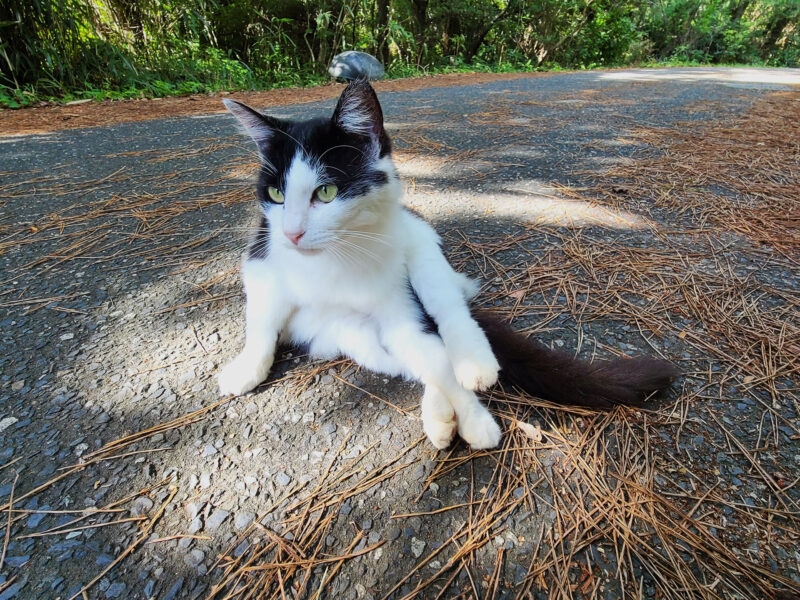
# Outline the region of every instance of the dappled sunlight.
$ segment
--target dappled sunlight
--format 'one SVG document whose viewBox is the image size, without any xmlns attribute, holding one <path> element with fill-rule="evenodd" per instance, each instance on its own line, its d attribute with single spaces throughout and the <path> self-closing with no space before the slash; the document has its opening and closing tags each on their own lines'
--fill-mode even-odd
<svg viewBox="0 0 800 600">
<path fill-rule="evenodd" d="M 500 193 L 489 196 L 478 196 L 472 199 L 473 207 L 478 210 L 483 209 L 485 216 L 510 218 L 521 221 L 558 227 L 582 227 L 593 226 L 617 229 L 642 229 L 648 226 L 646 220 L 635 214 L 625 211 L 612 209 L 589 201 L 577 200 L 562 197 L 555 193 L 541 193 L 529 191 L 521 191 L 517 194 L 506 194 Z"/>
</svg>

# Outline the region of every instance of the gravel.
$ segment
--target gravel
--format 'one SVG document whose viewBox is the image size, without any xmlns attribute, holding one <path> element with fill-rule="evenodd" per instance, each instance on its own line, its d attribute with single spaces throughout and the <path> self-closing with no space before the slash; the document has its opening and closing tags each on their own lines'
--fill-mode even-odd
<svg viewBox="0 0 800 600">
<path fill-rule="evenodd" d="M 40 242 L 6 249 L 0 256 L 4 279 L 0 291 L 0 465 L 19 460 L 0 471 L 0 501 L 9 497 L 15 472 L 19 474 L 14 496 L 32 490 L 109 442 L 216 403 L 216 370 L 240 350 L 243 334 L 241 290 L 235 272 L 243 239 L 230 229 L 250 221 L 251 206 L 216 203 L 173 218 L 168 232 L 147 238 L 149 218 L 98 217 L 92 224 L 115 226 L 87 258 L 24 267 L 74 241 L 72 225 L 42 231 Z M 233 400 L 178 430 L 164 431 L 130 447 L 131 456 L 88 465 L 33 496 L 32 511 L 81 511 L 127 498 L 123 513 L 85 519 L 76 526 L 138 515 L 159 516 L 152 539 L 187 533 L 211 538 L 142 544 L 89 595 L 93 598 L 155 597 L 164 600 L 204 597 L 217 578 L 205 568 L 235 544 L 236 536 L 275 503 L 279 505 L 260 522 L 277 533 L 291 503 L 278 501 L 298 483 L 312 490 L 346 437 L 346 461 L 377 443 L 359 466 L 365 473 L 394 457 L 421 435 L 420 423 L 372 397 L 384 398 L 406 411 L 416 412 L 421 388 L 346 367 L 326 368 L 304 387 L 289 378 Z M 408 203 L 426 215 L 446 237 L 457 230 L 477 239 L 499 240 L 516 232 L 520 222 L 544 218 L 534 209 L 544 181 L 580 187 L 589 173 L 637 156 L 642 148 L 618 143 L 633 127 L 667 125 L 740 113 L 765 91 L 691 79 L 635 84 L 589 72 L 384 95 L 384 114 L 404 160 L 398 166 L 408 184 Z M 55 213 L 69 215 L 68 206 L 91 202 L 119 204 L 154 193 L 165 194 L 164 206 L 203 200 L 204 194 L 228 194 L 249 184 L 237 168 L 253 156 L 227 116 L 173 119 L 3 139 L 2 185 L 19 185 L 4 201 L 4 225 L 26 233 Z M 423 512 L 470 501 L 490 480 L 496 462 L 488 456 L 454 467 L 424 491 L 438 454 L 422 443 L 401 458 L 412 466 L 342 505 L 325 542 L 325 552 L 345 552 L 357 527 L 365 532 L 364 546 L 386 542 L 367 559 L 344 562 L 328 597 L 380 597 L 425 555 L 438 547 L 463 523 L 468 507 L 411 519 L 391 519 L 392 514 Z M 14 523 L 0 583 L 18 577 L 0 593 L 0 600 L 69 597 L 138 538 L 139 523 L 106 526 L 67 535 L 22 539 L 18 537 L 69 522 L 76 514 L 32 513 Z M 657 459 L 701 465 L 744 505 L 763 506 L 764 493 L 753 485 L 748 462 L 728 449 L 719 432 L 690 407 L 691 432 L 666 423 L 652 442 Z M 504 581 L 520 584 L 541 530 L 549 531 L 557 519 L 548 490 L 539 488 L 536 510 L 512 515 L 475 565 L 473 576 L 489 581 L 499 548 L 505 548 Z M 618 322 L 582 323 L 562 314 L 541 335 L 571 351 L 581 338 L 585 356 L 609 346 L 649 349 L 635 326 Z M 753 448 L 758 440 L 759 405 L 742 390 L 728 390 L 723 402 L 709 387 L 707 404 Z M 489 126 L 477 126 L 468 121 L 509 98 L 530 101 L 524 108 L 530 139 L 524 144 L 498 139 Z M 409 148 L 409 124 L 428 123 L 424 136 L 451 149 L 480 152 L 441 168 Z M 800 464 L 798 443 L 791 428 L 769 433 L 782 443 L 770 449 L 779 472 L 791 477 Z M 696 354 L 678 338 L 648 332 L 649 343 L 705 373 L 714 360 Z M 797 286 L 796 274 L 777 265 L 736 267 L 777 287 Z M 617 563 L 605 547 L 592 553 L 608 597 L 620 596 L 613 575 Z M 737 531 L 749 552 L 777 556 L 787 577 L 800 578 L 792 555 L 783 556 L 764 540 L 757 550 Z M 616 104 L 571 104 L 563 99 L 595 88 L 615 96 Z M 270 109 L 277 116 L 311 115 L 334 105 L 329 102 Z M 543 448 L 535 454 L 546 473 L 560 472 L 565 457 Z M 275 380 L 303 367 L 304 359 L 282 353 L 276 363 Z M 603 235 L 634 247 L 649 235 L 603 230 Z M 156 255 L 161 246 L 188 248 L 178 257 Z M 517 265 L 520 257 L 509 253 L 493 257 L 506 265 Z M 784 417 L 796 425 L 794 407 L 785 407 Z M 673 477 L 690 490 L 693 484 L 678 472 Z M 238 556 L 249 550 L 245 540 L 232 551 Z M 728 516 L 731 529 L 737 530 L 736 513 Z M 118 254 L 113 260 L 100 260 L 103 252 Z M 203 244 L 203 240 L 220 229 L 224 233 Z M 552 243 L 542 228 L 542 246 Z M 469 586 L 459 575 L 453 585 Z M 542 474 L 529 473 L 529 484 Z"/>
</svg>

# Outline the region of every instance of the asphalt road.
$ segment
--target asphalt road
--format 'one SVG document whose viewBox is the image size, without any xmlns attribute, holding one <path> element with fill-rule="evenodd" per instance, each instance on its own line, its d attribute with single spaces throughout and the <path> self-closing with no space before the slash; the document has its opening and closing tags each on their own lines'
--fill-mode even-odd
<svg viewBox="0 0 800 600">
<path fill-rule="evenodd" d="M 496 457 L 483 456 L 427 481 L 445 456 L 420 442 L 421 425 L 413 416 L 420 389 L 344 366 L 310 365 L 290 354 L 278 365 L 278 381 L 128 447 L 113 457 L 51 480 L 110 442 L 213 405 L 218 399 L 214 374 L 241 346 L 243 304 L 235 270 L 253 209 L 250 178 L 256 155 L 227 115 L 167 119 L 0 139 L 0 505 L 47 483 L 17 504 L 0 579 L 0 599 L 70 598 L 143 535 L 142 543 L 89 589 L 89 598 L 202 598 L 222 579 L 214 561 L 256 517 L 277 533 L 289 503 L 280 499 L 314 487 L 341 446 L 342 456 L 362 458 L 363 474 L 402 455 L 406 468 L 341 503 L 321 546 L 333 555 L 385 543 L 366 557 L 345 561 L 326 589 L 329 598 L 381 597 L 470 518 L 471 507 L 395 520 L 392 514 L 429 512 L 468 502 L 496 476 Z M 465 241 L 473 239 L 487 247 L 521 234 L 530 223 L 557 233 L 579 229 L 615 245 L 645 247 L 659 242 L 645 221 L 692 228 L 667 209 L 644 216 L 632 208 L 613 210 L 560 195 L 559 186 L 578 188 L 600 180 L 606 170 L 654 151 L 627 138 L 642 127 L 699 127 L 702 122 L 735 118 L 772 91 L 798 89 L 800 74 L 789 70 L 672 69 L 591 72 L 384 94 L 381 99 L 410 205 L 428 217 L 448 240 L 448 252 L 464 269 L 487 279 L 485 289 L 499 305 L 502 280 Z M 550 490 L 538 490 L 537 501 L 509 513 L 474 560 L 454 578 L 443 598 L 474 587 L 490 592 L 499 548 L 505 549 L 496 598 L 511 598 L 527 574 L 532 552 L 560 522 Z M 691 372 L 716 369 L 716 363 L 683 343 L 676 330 L 645 338 L 623 318 L 584 324 L 565 303 L 542 338 L 588 357 L 607 355 L 609 343 L 627 353 L 658 351 Z M 685 462 L 709 460 L 723 489 L 738 480 L 748 501 L 770 508 L 755 483 L 741 474 L 751 469 L 741 454 L 720 452 L 726 440 L 712 427 L 688 441 L 694 450 Z M 585 558 L 597 567 L 598 586 L 585 595 L 616 598 L 622 588 L 651 598 L 658 586 L 653 574 L 640 568 L 641 581 L 622 580 L 602 537 L 591 544 Z M 750 558 L 799 582 L 798 553 L 779 545 L 752 548 L 743 535 Z M 544 234 L 524 248 L 497 252 L 494 260 L 511 270 L 559 241 Z M 794 479 L 798 466 L 798 438 L 787 425 L 774 459 Z M 89 515 L 65 529 L 141 516 L 159 516 L 151 531 L 141 531 L 148 521 L 133 521 L 52 535 L 26 537 Z M 302 117 L 328 113 L 334 101 L 273 109 L 275 117 Z M 744 436 L 757 436 L 746 399 L 732 393 L 731 404 L 746 412 L 733 419 Z M 776 267 L 755 275 L 797 291 L 797 272 Z M 535 452 L 545 469 L 565 459 L 555 442 Z M 436 572 L 429 562 L 400 587 L 399 598 Z M 682 445 L 679 422 L 661 424 L 653 436 Z M 542 311 L 530 310 L 515 321 L 516 326 L 534 328 Z M 103 507 L 119 500 L 121 512 L 67 513 Z M 799 417 L 788 403 L 782 417 L 795 428 Z M 433 598 L 452 572 L 420 595 Z M 326 577 L 324 565 L 314 571 L 315 590 Z M 672 401 L 703 378 L 671 391 Z M 149 543 L 170 535 L 201 536 Z M 445 564 L 452 547 L 433 560 Z M 246 541 L 233 554 L 248 553 Z M 797 487 L 787 495 L 797 503 Z M 453 456 L 468 455 L 462 445 Z"/>
</svg>

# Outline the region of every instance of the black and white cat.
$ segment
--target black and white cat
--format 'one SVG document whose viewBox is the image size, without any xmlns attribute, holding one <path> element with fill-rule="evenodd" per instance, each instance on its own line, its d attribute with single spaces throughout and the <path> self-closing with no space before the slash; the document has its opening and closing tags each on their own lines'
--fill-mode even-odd
<svg viewBox="0 0 800 600">
<path fill-rule="evenodd" d="M 457 432 L 474 449 L 498 446 L 502 430 L 474 392 L 494 385 L 499 373 L 512 384 L 548 400 L 602 407 L 617 403 L 635 403 L 668 385 L 676 370 L 669 362 L 640 358 L 588 364 L 551 350 L 515 333 L 487 314 L 469 309 L 478 285 L 452 268 L 442 253 L 439 239 L 433 228 L 401 205 L 401 188 L 391 157 L 391 143 L 384 129 L 382 111 L 375 92 L 367 82 L 353 82 L 343 91 L 332 117 L 296 122 L 274 119 L 232 100 L 223 101 L 258 146 L 262 165 L 256 190 L 262 216 L 241 268 L 246 298 L 246 337 L 243 351 L 218 374 L 221 394 L 243 394 L 267 379 L 279 338 L 309 347 L 310 355 L 327 359 L 345 355 L 369 370 L 419 381 L 426 387 L 421 402 L 423 429 L 436 448 L 447 448 Z"/>
</svg>

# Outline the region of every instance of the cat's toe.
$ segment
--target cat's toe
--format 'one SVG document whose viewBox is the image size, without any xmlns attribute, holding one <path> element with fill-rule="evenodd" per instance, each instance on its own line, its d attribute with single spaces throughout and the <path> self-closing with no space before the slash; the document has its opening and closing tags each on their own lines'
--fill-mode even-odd
<svg viewBox="0 0 800 600">
<path fill-rule="evenodd" d="M 502 431 L 492 415 L 485 407 L 481 406 L 480 409 L 470 413 L 467 417 L 459 419 L 458 426 L 459 435 L 469 444 L 471 448 L 476 450 L 494 448 L 498 446 L 502 437 Z"/>
<path fill-rule="evenodd" d="M 496 359 L 492 354 L 486 356 L 457 358 L 453 363 L 454 371 L 459 384 L 466 389 L 475 391 L 488 389 L 497 382 L 499 369 L 500 367 Z"/>
<path fill-rule="evenodd" d="M 438 449 L 444 449 L 450 446 L 457 430 L 457 423 L 454 417 L 445 421 L 431 418 L 423 419 L 423 428 L 427 436 L 433 445 Z"/>
<path fill-rule="evenodd" d="M 270 365 L 263 361 L 257 361 L 239 356 L 221 370 L 218 375 L 218 382 L 220 394 L 224 396 L 229 395 L 240 395 L 250 391 L 259 385 L 267 377 Z"/>
</svg>

